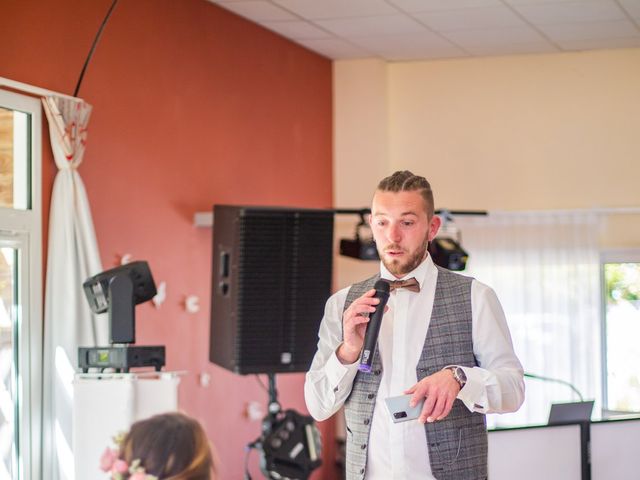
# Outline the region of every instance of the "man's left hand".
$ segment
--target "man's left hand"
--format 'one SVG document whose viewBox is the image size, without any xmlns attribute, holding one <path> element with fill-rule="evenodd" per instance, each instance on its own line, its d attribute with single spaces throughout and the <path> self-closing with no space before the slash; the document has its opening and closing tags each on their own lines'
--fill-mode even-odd
<svg viewBox="0 0 640 480">
<path fill-rule="evenodd" d="M 423 399 L 425 399 L 424 405 L 419 420 L 421 423 L 432 422 L 445 418 L 450 412 L 457 395 L 460 390 L 460 386 L 453 376 L 451 370 L 442 370 L 426 377 L 403 393 L 412 395 L 410 403 L 411 408 L 416 405 Z"/>
</svg>

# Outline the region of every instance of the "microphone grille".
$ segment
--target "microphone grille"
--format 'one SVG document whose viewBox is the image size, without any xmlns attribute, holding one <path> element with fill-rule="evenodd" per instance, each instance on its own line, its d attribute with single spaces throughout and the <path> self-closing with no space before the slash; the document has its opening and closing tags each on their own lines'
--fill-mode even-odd
<svg viewBox="0 0 640 480">
<path fill-rule="evenodd" d="M 375 283 L 374 288 L 375 290 L 387 293 L 391 292 L 390 291 L 390 285 L 388 281 L 381 279 Z"/>
</svg>

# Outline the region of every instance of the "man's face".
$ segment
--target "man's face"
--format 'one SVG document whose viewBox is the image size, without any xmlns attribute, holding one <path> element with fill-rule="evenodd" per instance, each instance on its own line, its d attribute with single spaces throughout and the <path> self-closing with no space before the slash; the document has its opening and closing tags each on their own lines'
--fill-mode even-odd
<svg viewBox="0 0 640 480">
<path fill-rule="evenodd" d="M 396 277 L 400 278 L 417 267 L 426 258 L 427 243 L 435 237 L 440 225 L 440 218 L 436 216 L 428 218 L 425 201 L 419 191 L 390 192 L 386 191 L 376 191 L 373 199 L 370 223 L 380 258 L 387 269 Z"/>
</svg>

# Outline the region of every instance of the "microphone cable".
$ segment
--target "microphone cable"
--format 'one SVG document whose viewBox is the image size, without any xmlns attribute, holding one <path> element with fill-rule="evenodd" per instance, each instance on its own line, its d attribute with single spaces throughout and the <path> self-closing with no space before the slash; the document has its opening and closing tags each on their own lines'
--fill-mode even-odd
<svg viewBox="0 0 640 480">
<path fill-rule="evenodd" d="M 530 373 L 525 372 L 523 377 L 530 378 L 545 381 L 553 382 L 562 384 L 569 387 L 572 391 L 576 393 L 582 403 L 584 400 L 583 396 L 580 392 L 574 385 L 567 381 L 559 379 L 548 377 Z"/>
</svg>

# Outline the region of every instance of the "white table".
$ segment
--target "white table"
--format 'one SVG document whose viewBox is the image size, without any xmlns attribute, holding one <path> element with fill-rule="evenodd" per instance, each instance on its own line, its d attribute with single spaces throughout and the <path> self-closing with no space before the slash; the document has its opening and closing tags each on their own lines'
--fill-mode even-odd
<svg viewBox="0 0 640 480">
<path fill-rule="evenodd" d="M 156 414 L 178 410 L 178 398 L 179 372 L 145 372 L 143 373 L 130 373 L 76 374 L 73 384 L 73 450 L 75 478 L 79 480 L 104 478 L 105 474 L 99 468 L 99 459 L 106 446 L 112 446 L 112 437 L 118 433 L 125 431 L 136 421 Z"/>
</svg>

